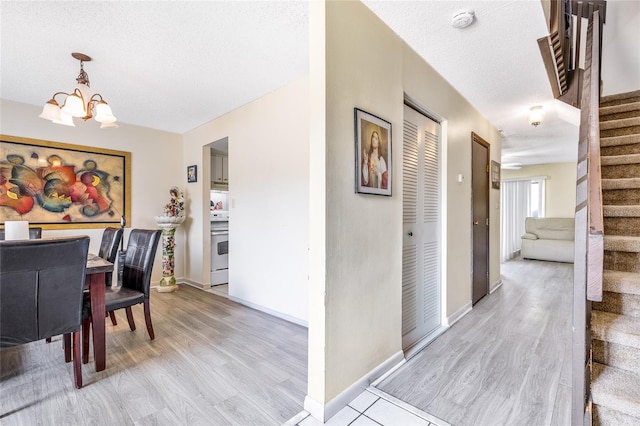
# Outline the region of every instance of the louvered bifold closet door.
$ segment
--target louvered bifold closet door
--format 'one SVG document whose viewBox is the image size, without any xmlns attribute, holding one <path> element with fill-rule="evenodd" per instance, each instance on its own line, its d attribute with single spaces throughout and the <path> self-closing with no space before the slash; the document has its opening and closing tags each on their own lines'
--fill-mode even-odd
<svg viewBox="0 0 640 426">
<path fill-rule="evenodd" d="M 439 125 L 411 108 L 405 106 L 405 116 L 403 128 L 403 233 L 402 306 L 403 311 L 402 320 L 403 347 L 407 349 L 436 329 L 441 324 L 440 233 L 440 162 Z"/>
</svg>

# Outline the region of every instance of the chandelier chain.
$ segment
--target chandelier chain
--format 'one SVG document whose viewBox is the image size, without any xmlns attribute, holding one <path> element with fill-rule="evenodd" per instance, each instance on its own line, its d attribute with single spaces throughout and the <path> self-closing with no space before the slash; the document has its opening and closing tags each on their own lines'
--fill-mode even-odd
<svg viewBox="0 0 640 426">
<path fill-rule="evenodd" d="M 84 61 L 80 60 L 80 72 L 76 80 L 79 84 L 86 84 L 90 88 L 90 84 L 88 74 L 84 71 L 83 66 Z"/>
</svg>

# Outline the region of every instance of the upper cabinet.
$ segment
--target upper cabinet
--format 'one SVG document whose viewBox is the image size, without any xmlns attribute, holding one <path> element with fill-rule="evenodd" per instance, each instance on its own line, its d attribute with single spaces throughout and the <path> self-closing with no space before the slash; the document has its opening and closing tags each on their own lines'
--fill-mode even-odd
<svg viewBox="0 0 640 426">
<path fill-rule="evenodd" d="M 211 159 L 211 172 L 212 186 L 228 185 L 228 156 L 225 156 L 216 154 L 212 154 Z"/>
</svg>

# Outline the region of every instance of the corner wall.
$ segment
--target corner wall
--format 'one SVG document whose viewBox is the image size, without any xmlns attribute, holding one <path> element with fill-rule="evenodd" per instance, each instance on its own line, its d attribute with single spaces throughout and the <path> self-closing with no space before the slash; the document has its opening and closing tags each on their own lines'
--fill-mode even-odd
<svg viewBox="0 0 640 426">
<path fill-rule="evenodd" d="M 158 229 L 153 217 L 162 214 L 163 206 L 170 201 L 169 189 L 173 186 L 177 186 L 184 190 L 187 180 L 180 165 L 182 156 L 181 135 L 120 123 L 119 128 L 99 129 L 99 124 L 93 120 L 85 122 L 76 118 L 76 127 L 70 127 L 54 124 L 38 117 L 42 108 L 0 99 L 0 133 L 8 135 L 131 152 L 131 200 L 132 204 L 131 219 L 125 230 L 125 247 L 131 228 Z M 98 228 L 81 228 L 65 230 L 43 230 L 43 237 L 82 235 L 91 236 L 90 252 L 94 253 L 98 252 L 103 230 Z M 184 232 L 181 227 L 176 230 L 176 247 L 175 276 L 179 279 L 184 276 L 184 258 L 181 250 L 184 246 Z M 163 249 L 159 246 L 153 268 L 152 283 L 158 283 L 162 275 L 161 254 Z M 187 211 L 189 215 L 191 206 L 187 205 Z M 0 222 L 2 211 L 0 207 Z"/>
<path fill-rule="evenodd" d="M 197 164 L 199 170 L 204 170 L 203 161 L 210 162 L 207 144 L 228 137 L 229 191 L 229 296 L 239 302 L 301 324 L 307 324 L 308 308 L 307 300 L 309 209 L 309 83 L 308 78 L 303 78 L 184 134 L 184 152 L 183 171 L 188 165 Z M 206 286 L 211 285 L 210 274 L 209 176 L 203 172 L 197 182 L 187 184 L 187 191 L 194 210 L 193 222 L 186 228 L 187 240 L 186 276 L 193 282 Z"/>
<path fill-rule="evenodd" d="M 446 294 L 445 316 L 454 314 L 471 302 L 471 131 L 475 132 L 491 143 L 491 158 L 499 161 L 501 148 L 499 133 L 442 78 L 367 8 L 359 2 L 329 2 L 310 11 L 312 21 L 326 19 L 326 50 L 311 51 L 311 59 L 326 57 L 326 159 L 311 160 L 311 168 L 326 167 L 326 194 L 310 194 L 319 206 L 326 203 L 326 221 L 325 225 L 326 245 L 323 253 L 311 253 L 310 264 L 326 256 L 324 271 L 310 270 L 310 292 L 326 295 L 323 299 L 313 299 L 310 309 L 326 313 L 323 319 L 313 318 L 310 324 L 310 349 L 324 346 L 324 359 L 310 353 L 308 398 L 321 405 L 343 397 L 348 388 L 395 356 L 401 349 L 402 203 L 402 144 L 403 98 L 405 93 L 443 118 L 443 142 L 445 157 L 446 253 L 445 278 Z M 392 122 L 393 194 L 390 198 L 354 193 L 354 106 Z M 499 281 L 499 191 L 491 190 L 490 261 L 491 283 Z M 454 183 L 459 172 L 466 177 L 462 184 Z M 315 328 L 326 330 L 324 336 L 317 336 Z"/>
</svg>

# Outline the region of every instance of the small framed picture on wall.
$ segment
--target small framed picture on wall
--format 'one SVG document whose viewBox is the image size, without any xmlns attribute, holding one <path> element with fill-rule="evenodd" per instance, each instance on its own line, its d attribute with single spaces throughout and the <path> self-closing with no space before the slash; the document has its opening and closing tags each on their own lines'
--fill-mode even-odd
<svg viewBox="0 0 640 426">
<path fill-rule="evenodd" d="M 501 168 L 500 163 L 497 162 L 492 160 L 491 163 L 491 180 L 492 188 L 495 189 L 500 189 L 500 176 Z"/>
<path fill-rule="evenodd" d="M 197 181 L 197 165 L 192 165 L 187 167 L 187 179 L 188 183 L 198 182 Z"/>
<path fill-rule="evenodd" d="M 355 166 L 356 174 L 355 180 L 357 193 L 392 196 L 392 158 L 391 123 L 355 107 L 355 156 L 356 162 Z"/>
</svg>

